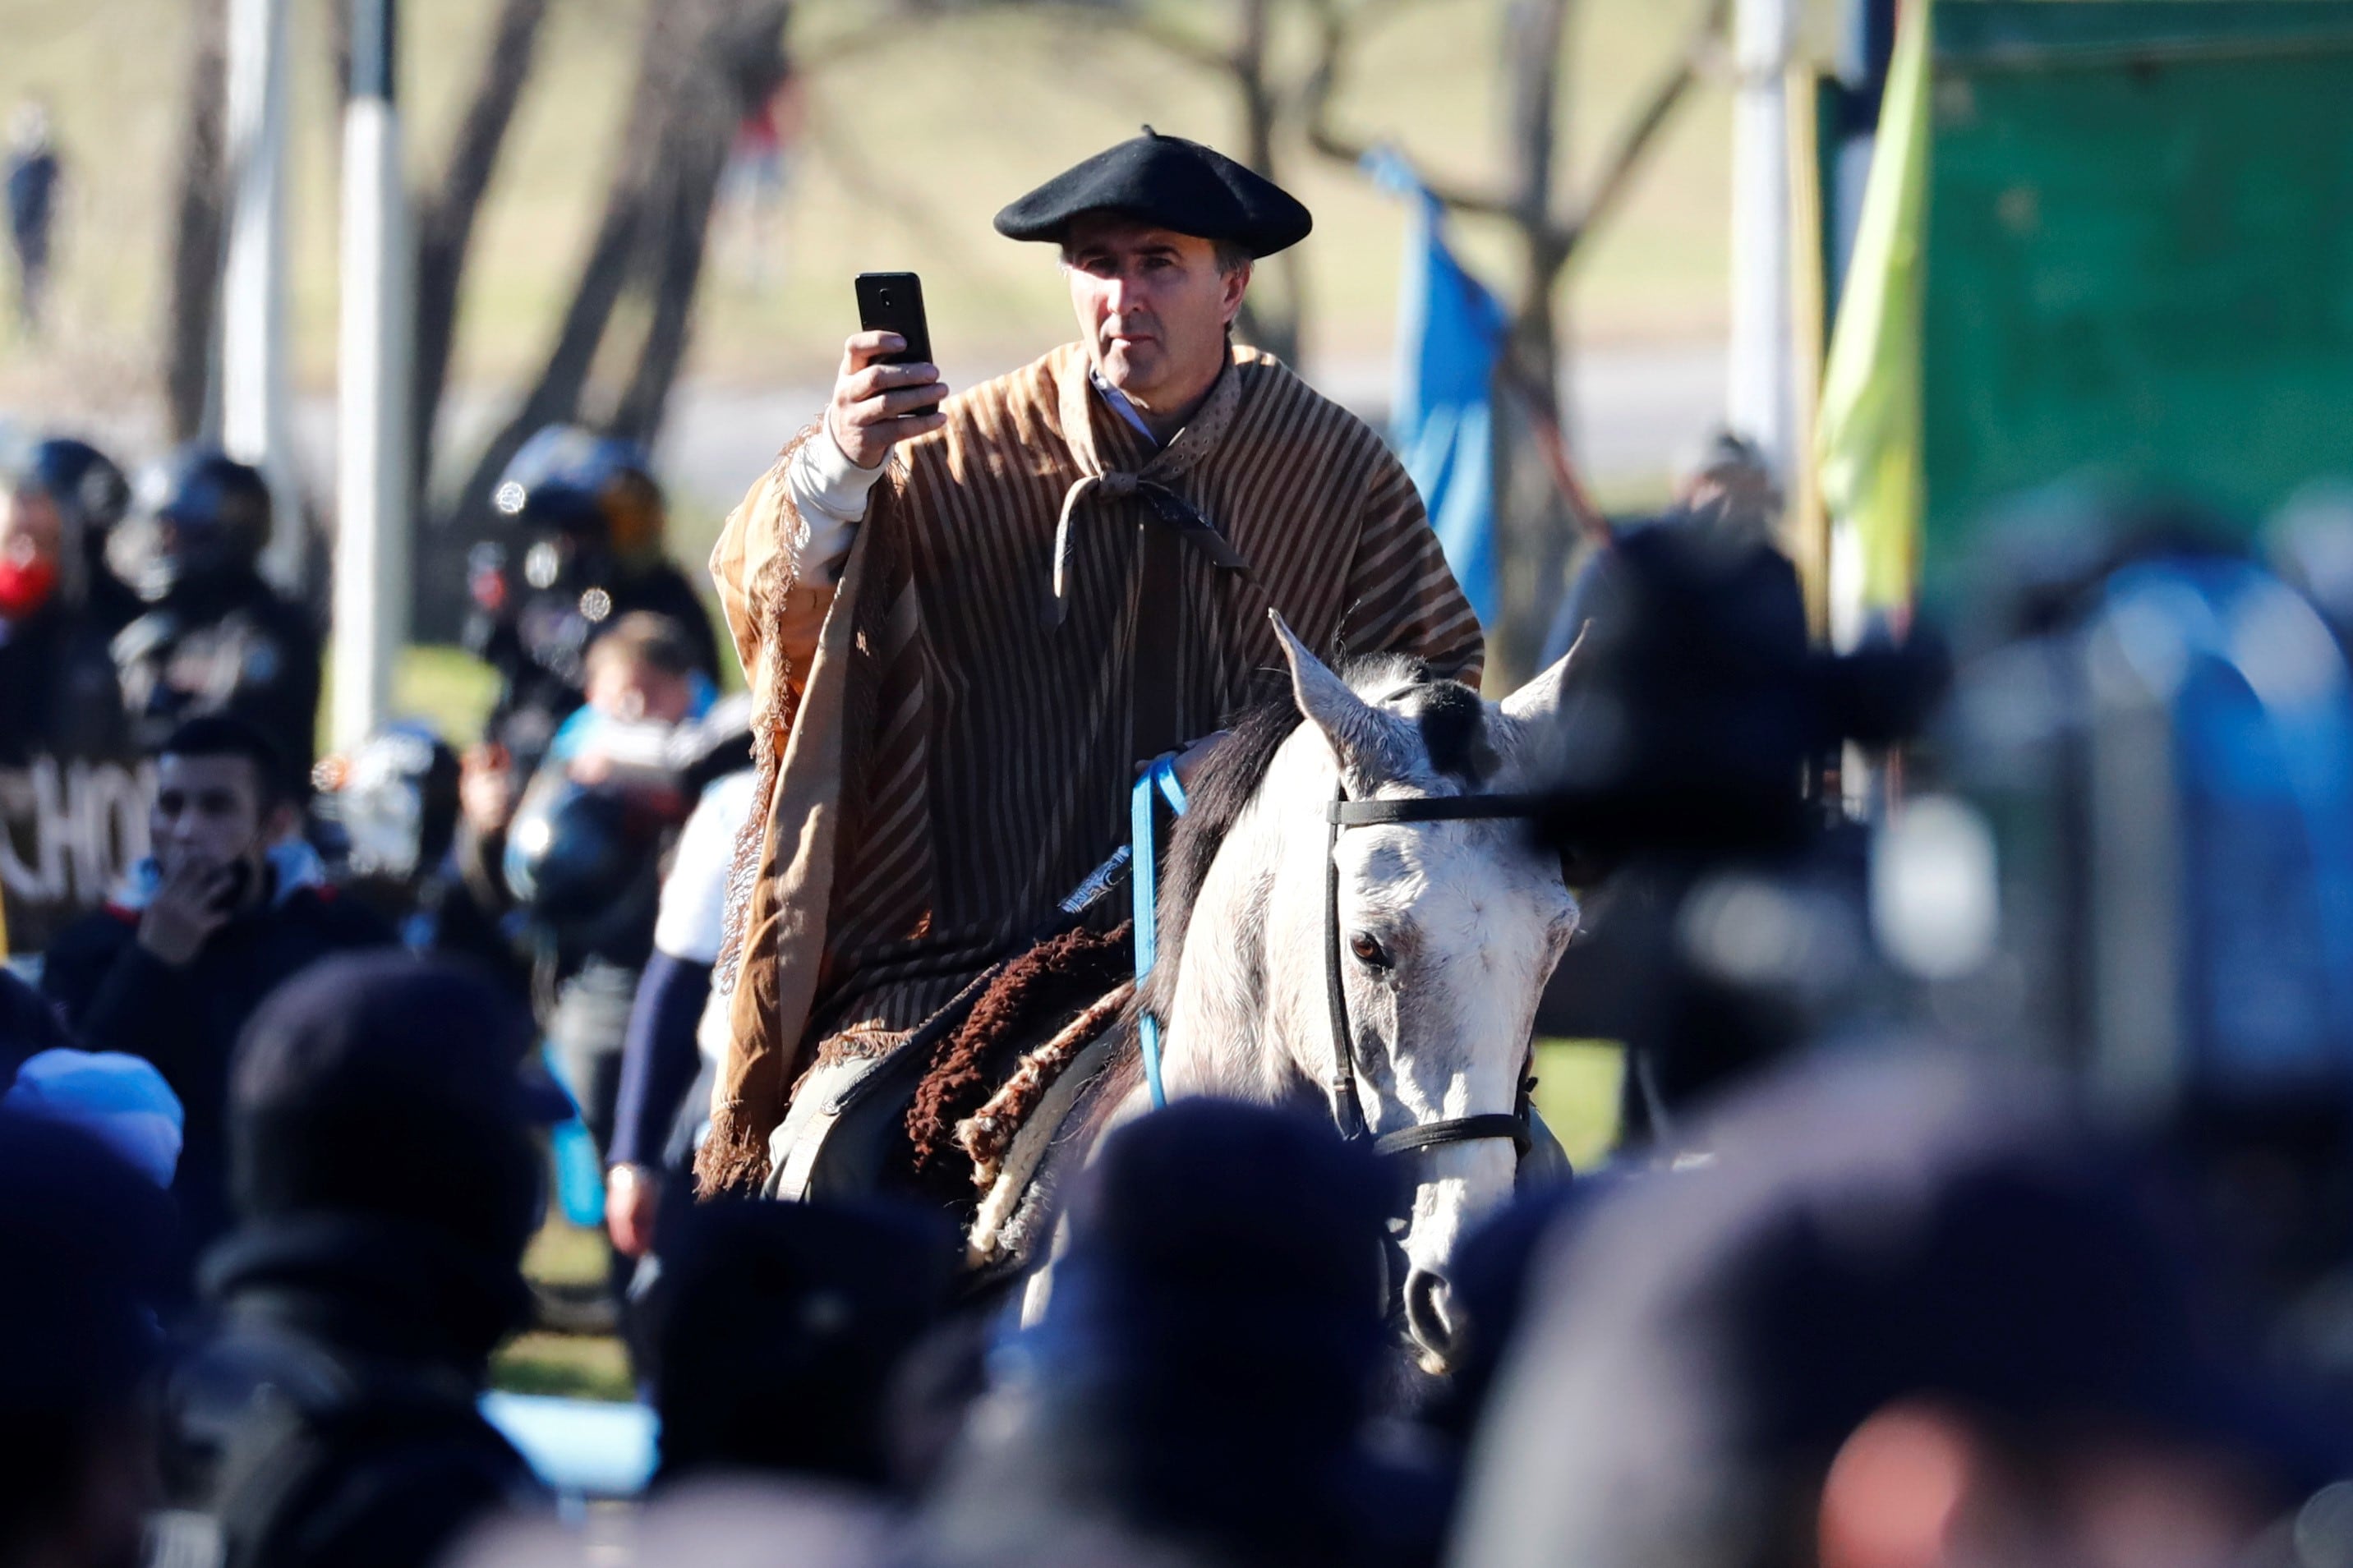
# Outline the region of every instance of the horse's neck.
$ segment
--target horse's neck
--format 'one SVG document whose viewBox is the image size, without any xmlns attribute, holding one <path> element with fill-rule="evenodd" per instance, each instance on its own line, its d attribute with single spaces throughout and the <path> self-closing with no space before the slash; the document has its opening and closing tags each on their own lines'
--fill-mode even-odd
<svg viewBox="0 0 2353 1568">
<path fill-rule="evenodd" d="M 1206 1094 L 1265 1103 L 1285 1102 L 1312 1089 L 1287 1047 L 1298 964 L 1314 955 L 1282 952 L 1284 931 L 1271 916 L 1279 866 L 1300 847 L 1267 801 L 1284 799 L 1286 757 L 1279 757 L 1257 799 L 1240 814 L 1220 847 L 1188 922 L 1172 1002 L 1163 1035 L 1164 1077 L 1171 1094 Z"/>
</svg>

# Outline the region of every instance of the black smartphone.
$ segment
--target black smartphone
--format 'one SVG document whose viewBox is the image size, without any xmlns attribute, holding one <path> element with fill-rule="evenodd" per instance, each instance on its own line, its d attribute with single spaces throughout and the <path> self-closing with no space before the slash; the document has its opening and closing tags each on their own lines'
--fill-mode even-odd
<svg viewBox="0 0 2353 1568">
<path fill-rule="evenodd" d="M 886 331 L 899 335 L 908 346 L 902 351 L 881 357 L 878 363 L 895 364 L 934 363 L 920 279 L 913 272 L 871 272 L 856 275 L 855 285 L 861 330 Z M 919 416 L 935 411 L 937 403 L 906 411 L 905 416 Z"/>
<path fill-rule="evenodd" d="M 210 901 L 214 912 L 227 914 L 237 909 L 248 895 L 252 881 L 252 867 L 248 861 L 239 859 L 227 867 L 227 877 L 222 888 Z"/>
</svg>

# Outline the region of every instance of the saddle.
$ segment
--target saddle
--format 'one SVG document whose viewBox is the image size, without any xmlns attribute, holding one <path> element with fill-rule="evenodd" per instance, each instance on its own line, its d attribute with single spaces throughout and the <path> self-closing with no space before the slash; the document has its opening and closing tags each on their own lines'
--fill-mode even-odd
<svg viewBox="0 0 2353 1568">
<path fill-rule="evenodd" d="M 806 1072 L 773 1139 L 768 1196 L 790 1199 L 888 1194 L 946 1209 L 976 1237 L 975 1264 L 1020 1261 L 979 1240 L 1005 1227 L 981 1225 L 993 1191 L 1018 1173 L 1001 1208 L 1017 1200 L 1046 1142 L 1107 1053 L 1133 988 L 1132 927 L 1124 923 L 1107 932 L 1079 923 L 1053 933 L 985 973 L 892 1050 L 875 1057 L 821 1059 Z M 1021 1135 L 1035 1122 L 1044 1136 L 1025 1141 Z"/>
<path fill-rule="evenodd" d="M 1133 925 L 1101 933 L 1085 923 L 1127 868 L 1123 849 L 1076 889 L 1026 949 L 986 971 L 894 1049 L 877 1057 L 817 1061 L 796 1087 L 785 1119 L 771 1135 L 767 1196 L 790 1198 L 893 1194 L 938 1203 L 987 1229 L 981 1194 L 1000 1183 L 1022 1127 L 1045 1105 L 1073 1060 L 1115 1020 L 1133 991 Z M 1135 526 L 1138 618 L 1132 647 L 1130 750 L 1149 761 L 1186 741 L 1177 715 L 1176 552 L 1179 537 L 1248 580 L 1248 568 L 1208 523 L 1170 492 L 1156 487 Z M 1068 1095 L 1050 1108 L 1056 1121 L 1070 1109 Z M 1067 537 L 1070 498 L 1060 531 Z"/>
</svg>

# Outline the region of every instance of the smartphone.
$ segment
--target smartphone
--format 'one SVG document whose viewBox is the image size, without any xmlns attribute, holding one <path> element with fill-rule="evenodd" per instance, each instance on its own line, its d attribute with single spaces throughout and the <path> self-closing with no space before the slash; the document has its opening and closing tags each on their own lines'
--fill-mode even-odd
<svg viewBox="0 0 2353 1568">
<path fill-rule="evenodd" d="M 920 279 L 913 272 L 873 272 L 858 274 L 855 284 L 861 330 L 890 331 L 899 335 L 908 345 L 903 351 L 884 356 L 877 363 L 895 364 L 934 363 Z M 937 403 L 908 410 L 905 416 L 918 416 L 934 412 Z"/>
<path fill-rule="evenodd" d="M 240 906 L 249 891 L 252 877 L 252 868 L 249 862 L 240 858 L 227 867 L 227 879 L 222 889 L 211 900 L 211 908 L 217 913 L 230 913 Z"/>
</svg>

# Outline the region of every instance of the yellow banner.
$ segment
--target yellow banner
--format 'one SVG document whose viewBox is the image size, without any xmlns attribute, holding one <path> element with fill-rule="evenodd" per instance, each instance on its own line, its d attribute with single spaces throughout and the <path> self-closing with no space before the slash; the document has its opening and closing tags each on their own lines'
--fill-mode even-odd
<svg viewBox="0 0 2353 1568">
<path fill-rule="evenodd" d="M 1861 544 L 1865 606 L 1884 609 L 1911 603 L 1916 582 L 1923 507 L 1922 297 L 1926 217 L 1931 0 L 1911 0 L 1903 7 L 1852 256 L 1833 328 L 1817 427 L 1817 458 L 1823 497 L 1831 516 L 1855 531 Z"/>
</svg>

